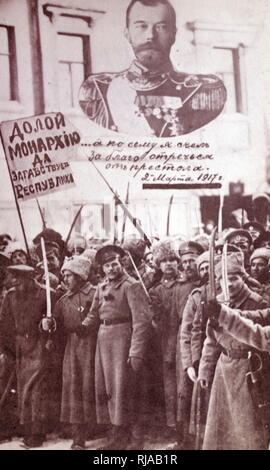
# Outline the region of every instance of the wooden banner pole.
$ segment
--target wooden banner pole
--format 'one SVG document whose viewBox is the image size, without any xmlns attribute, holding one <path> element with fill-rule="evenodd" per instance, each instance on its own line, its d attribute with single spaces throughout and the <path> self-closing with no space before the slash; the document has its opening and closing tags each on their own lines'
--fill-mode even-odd
<svg viewBox="0 0 270 470">
<path fill-rule="evenodd" d="M 1 140 L 4 152 L 7 165 L 10 179 L 13 191 L 16 207 L 18 214 L 20 222 L 24 240 L 25 245 L 27 254 L 29 259 L 30 265 L 31 263 L 31 258 L 25 230 L 24 226 L 21 212 L 18 201 L 16 195 L 15 189 L 12 178 L 10 168 L 8 162 L 4 144 L 2 134 L 0 131 Z"/>
</svg>

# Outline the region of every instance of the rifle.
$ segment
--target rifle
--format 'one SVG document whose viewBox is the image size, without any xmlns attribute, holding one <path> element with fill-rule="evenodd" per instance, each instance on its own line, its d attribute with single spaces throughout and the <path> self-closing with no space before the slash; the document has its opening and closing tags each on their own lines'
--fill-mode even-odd
<svg viewBox="0 0 270 470">
<path fill-rule="evenodd" d="M 119 197 L 118 195 L 112 188 L 104 176 L 94 163 L 92 160 L 90 160 L 94 167 L 101 177 L 109 189 L 112 193 L 115 199 L 115 203 L 119 204 L 126 215 L 130 220 L 134 226 L 138 231 L 143 238 L 149 248 L 151 247 L 151 243 L 149 239 L 143 230 L 140 224 L 136 218 L 134 218 L 126 206 Z"/>
</svg>

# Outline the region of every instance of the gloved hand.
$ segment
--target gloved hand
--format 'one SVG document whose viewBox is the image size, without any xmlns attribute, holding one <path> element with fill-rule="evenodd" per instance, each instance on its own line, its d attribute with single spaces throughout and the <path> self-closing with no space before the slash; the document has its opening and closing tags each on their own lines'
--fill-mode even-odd
<svg viewBox="0 0 270 470">
<path fill-rule="evenodd" d="M 143 360 L 141 358 L 135 357 L 131 357 L 129 361 L 131 366 L 131 367 L 135 373 L 138 373 L 141 369 L 143 364 Z"/>
</svg>

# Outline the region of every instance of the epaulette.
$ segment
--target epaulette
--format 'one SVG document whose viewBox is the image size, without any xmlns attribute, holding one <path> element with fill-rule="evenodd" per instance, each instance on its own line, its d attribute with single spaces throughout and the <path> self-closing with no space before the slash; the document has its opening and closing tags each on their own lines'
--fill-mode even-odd
<svg viewBox="0 0 270 470">
<path fill-rule="evenodd" d="M 192 87 L 201 85 L 202 86 L 215 87 L 220 86 L 224 86 L 222 80 L 218 77 L 216 75 L 210 74 L 189 74 L 172 70 L 174 71 L 170 72 L 170 77 L 172 81 L 179 84 L 183 84 L 188 87 Z"/>
<path fill-rule="evenodd" d="M 193 296 L 195 294 L 200 294 L 201 296 L 202 290 L 201 292 L 201 287 L 195 287 L 192 291 L 190 295 Z"/>
<path fill-rule="evenodd" d="M 127 72 L 127 70 L 123 70 L 125 71 L 117 72 L 106 72 L 94 74 L 90 75 L 84 83 L 90 82 L 93 81 L 102 82 L 100 83 L 108 84 L 115 78 L 117 78 L 126 74 Z"/>
<path fill-rule="evenodd" d="M 194 88 L 195 92 L 190 101 L 190 105 L 191 109 L 196 110 L 216 111 L 222 109 L 226 101 L 227 94 L 226 89 L 221 79 L 215 75 L 209 74 L 187 74 L 175 71 L 170 72 L 170 79 L 175 83 L 179 85 L 184 85 L 185 88 Z"/>
<path fill-rule="evenodd" d="M 132 276 L 128 276 L 126 280 L 124 281 L 127 282 L 132 285 L 136 284 L 140 284 L 138 280 L 137 280 L 133 277 Z"/>
<path fill-rule="evenodd" d="M 262 296 L 259 294 L 251 290 L 250 289 L 250 294 L 249 298 L 255 302 L 258 303 L 262 302 L 264 300 Z"/>
<path fill-rule="evenodd" d="M 8 289 L 5 295 L 7 295 L 8 294 L 16 291 L 15 287 L 12 287 Z"/>
<path fill-rule="evenodd" d="M 192 98 L 191 103 L 191 108 L 194 110 L 209 110 L 214 111 L 221 110 L 224 106 L 226 101 L 227 95 L 226 89 L 222 81 L 217 76 L 213 75 L 197 75 L 196 77 L 200 85 L 200 87 L 197 92 Z M 192 81 L 192 77 L 190 80 Z"/>
<path fill-rule="evenodd" d="M 66 292 L 57 300 L 57 304 L 61 303 L 63 299 L 66 299 L 64 298 L 68 297 L 68 292 Z"/>
<path fill-rule="evenodd" d="M 90 75 L 84 82 L 81 87 L 79 91 L 79 102 L 81 107 L 83 111 L 89 118 L 91 120 L 95 122 L 99 125 L 105 128 L 109 128 L 113 124 L 107 104 L 105 99 L 106 91 L 112 80 L 117 77 L 121 76 L 126 73 L 125 71 L 118 73 L 102 73 Z"/>
</svg>

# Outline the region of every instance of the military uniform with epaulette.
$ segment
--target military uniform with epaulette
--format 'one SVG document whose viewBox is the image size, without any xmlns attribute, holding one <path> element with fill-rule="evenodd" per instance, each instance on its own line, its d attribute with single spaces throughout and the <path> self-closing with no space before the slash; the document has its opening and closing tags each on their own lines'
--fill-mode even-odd
<svg viewBox="0 0 270 470">
<path fill-rule="evenodd" d="M 56 367 L 55 356 L 48 346 L 48 334 L 43 331 L 39 324 L 46 313 L 46 291 L 33 280 L 30 280 L 27 292 L 19 294 L 15 288 L 10 289 L 6 295 L 0 312 L 0 353 L 16 362 L 12 367 L 16 368 L 17 384 L 18 410 L 20 423 L 25 429 L 25 442 L 31 438 L 31 445 L 35 446 L 37 440 L 42 444 L 49 425 L 57 420 L 59 411 L 58 390 L 56 390 L 56 378 L 58 374 Z M 22 271 L 28 269 L 34 271 L 34 269 L 27 266 L 12 266 L 14 270 L 21 268 Z M 52 305 L 56 299 L 52 292 Z"/>
<path fill-rule="evenodd" d="M 176 427 L 177 407 L 177 383 L 176 360 L 177 340 L 178 332 L 182 319 L 182 310 L 190 290 L 189 285 L 178 277 L 174 279 L 168 280 L 163 277 L 158 285 L 150 289 L 150 293 L 156 326 L 157 335 L 161 346 L 162 364 L 162 370 L 164 393 L 166 417 L 167 426 Z"/>
<path fill-rule="evenodd" d="M 112 281 L 106 280 L 98 285 L 91 309 L 83 323 L 84 327 L 91 328 L 98 324 L 99 328 L 97 342 L 95 364 L 95 378 L 97 421 L 102 424 L 112 424 L 119 441 L 115 443 L 115 436 L 113 436 L 114 445 L 122 446 L 128 439 L 129 427 L 134 420 L 134 403 L 132 399 L 134 395 L 134 375 L 129 363 L 130 358 L 138 358 L 144 361 L 147 342 L 151 326 L 149 304 L 140 284 L 124 272 L 119 279 Z"/>
<path fill-rule="evenodd" d="M 203 445 L 203 450 L 257 450 L 264 449 L 269 445 L 265 443 L 263 426 L 260 421 L 252 395 L 253 385 L 249 377 L 251 369 L 251 356 L 253 352 L 246 342 L 235 339 L 224 327 L 217 327 L 208 321 L 206 339 L 204 343 L 198 378 L 201 384 L 207 385 L 212 384 Z M 229 298 L 229 306 L 241 310 L 255 310 L 266 305 L 263 298 L 243 284 L 237 294 Z M 232 252 L 227 262 L 228 277 L 243 272 L 243 266 L 237 258 L 237 254 Z M 222 262 L 215 267 L 217 282 L 221 279 L 222 267 Z M 225 301 L 221 294 L 218 298 L 221 303 Z"/>
<path fill-rule="evenodd" d="M 203 126 L 217 117 L 223 109 L 226 99 L 226 90 L 222 81 L 216 75 L 193 75 L 175 71 L 171 64 L 164 72 L 151 72 L 143 68 L 136 59 L 131 65 L 129 69 L 119 73 L 102 73 L 90 76 L 82 85 L 79 98 L 80 106 L 89 119 L 106 128 L 111 130 L 134 135 L 164 137 L 173 137 L 189 133 Z"/>
</svg>

